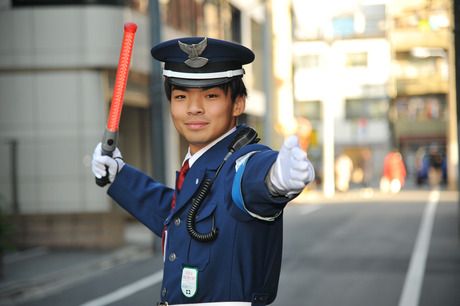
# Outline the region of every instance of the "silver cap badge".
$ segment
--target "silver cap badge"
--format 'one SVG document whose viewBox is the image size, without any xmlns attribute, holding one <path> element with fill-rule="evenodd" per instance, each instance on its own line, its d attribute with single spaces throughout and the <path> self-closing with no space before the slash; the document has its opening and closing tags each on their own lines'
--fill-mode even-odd
<svg viewBox="0 0 460 306">
<path fill-rule="evenodd" d="M 178 41 L 178 42 L 180 49 L 188 55 L 188 58 L 184 63 L 188 66 L 192 68 L 200 68 L 207 64 L 208 63 L 208 59 L 204 57 L 200 57 L 201 53 L 206 49 L 207 45 L 207 39 L 206 36 L 203 40 L 196 44 L 187 44 L 180 41 Z"/>
</svg>

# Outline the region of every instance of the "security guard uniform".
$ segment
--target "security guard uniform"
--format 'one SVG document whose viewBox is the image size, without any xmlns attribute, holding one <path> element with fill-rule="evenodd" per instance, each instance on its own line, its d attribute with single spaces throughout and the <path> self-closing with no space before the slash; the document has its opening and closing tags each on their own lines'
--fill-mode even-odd
<svg viewBox="0 0 460 306">
<path fill-rule="evenodd" d="M 237 130 L 214 146 L 196 161 L 187 174 L 181 191 L 177 196 L 175 207 L 172 211 L 170 205 L 174 190 L 156 181 L 129 165 L 125 165 L 108 190 L 110 196 L 157 235 L 161 237 L 164 225 L 168 226 L 161 299 L 171 304 L 224 301 L 246 301 L 258 305 L 269 305 L 276 296 L 281 265 L 283 225 L 280 213 L 289 199 L 285 197 L 273 197 L 266 187 L 265 178 L 278 153 L 260 144 L 248 145 L 235 152 L 225 164 L 217 177 L 212 189 L 202 205 L 196 219 L 196 224 L 198 232 L 209 232 L 214 221 L 218 231 L 217 239 L 211 242 L 201 242 L 193 240 L 186 229 L 186 222 L 189 206 L 201 183 L 206 178 L 213 177 L 220 163 L 228 151 L 228 146 L 237 132 Z M 183 274 L 188 271 L 196 273 L 196 288 L 192 288 L 192 296 L 187 297 L 181 287 Z M 245 204 L 242 208 L 235 204 L 236 198 L 231 191 L 239 187 Z M 236 161 L 245 162 L 236 171 Z M 235 181 L 235 176 L 243 171 L 239 181 Z"/>
<path fill-rule="evenodd" d="M 279 153 L 261 144 L 249 144 L 234 152 L 223 165 L 219 168 L 235 135 L 244 127 L 239 125 L 236 130 L 219 141 L 195 161 L 186 175 L 181 191 L 176 193 L 175 206 L 171 210 L 171 203 L 175 190 L 168 187 L 126 164 L 117 175 L 107 192 L 113 199 L 161 238 L 166 228 L 164 272 L 161 294 L 161 301 L 170 305 L 179 304 L 234 301 L 247 302 L 257 306 L 270 304 L 276 297 L 281 265 L 283 228 L 282 211 L 290 198 L 271 195 L 266 184 L 266 176 Z M 165 63 L 163 74 L 171 85 L 187 87 L 210 87 L 225 83 L 244 74 L 243 65 L 253 61 L 254 55 L 249 49 L 234 43 L 209 38 L 193 37 L 167 41 L 153 48 L 152 56 Z M 190 208 L 205 179 L 214 179 L 213 185 L 205 197 L 194 220 L 194 225 L 199 233 L 206 233 L 217 227 L 217 239 L 205 242 L 191 238 L 186 225 Z"/>
</svg>

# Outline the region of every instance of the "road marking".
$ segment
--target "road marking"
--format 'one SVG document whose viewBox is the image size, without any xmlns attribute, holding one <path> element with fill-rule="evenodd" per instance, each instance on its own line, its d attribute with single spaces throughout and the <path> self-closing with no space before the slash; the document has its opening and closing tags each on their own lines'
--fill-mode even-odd
<svg viewBox="0 0 460 306">
<path fill-rule="evenodd" d="M 429 200 L 425 207 L 417 238 L 411 258 L 402 293 L 399 303 L 399 306 L 418 306 L 425 270 L 427 256 L 431 237 L 436 208 L 439 201 L 440 195 L 439 190 L 432 190 L 429 195 Z"/>
<path fill-rule="evenodd" d="M 108 294 L 87 302 L 79 306 L 105 306 L 123 299 L 137 292 L 146 288 L 157 284 L 162 281 L 163 273 L 162 269 L 161 270 L 151 275 L 141 279 L 129 285 L 120 288 Z"/>
<path fill-rule="evenodd" d="M 302 207 L 301 211 L 301 215 L 306 215 L 314 212 L 320 209 L 320 206 L 316 206 L 310 205 L 308 206 Z"/>
</svg>

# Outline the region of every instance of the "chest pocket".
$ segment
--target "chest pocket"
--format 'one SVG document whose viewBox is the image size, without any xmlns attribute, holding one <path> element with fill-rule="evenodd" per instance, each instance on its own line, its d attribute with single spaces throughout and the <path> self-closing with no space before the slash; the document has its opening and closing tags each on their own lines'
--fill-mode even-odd
<svg viewBox="0 0 460 306">
<path fill-rule="evenodd" d="M 203 271 L 205 269 L 209 262 L 211 254 L 212 242 L 201 242 L 194 239 L 190 238 L 190 244 L 189 246 L 186 265 L 189 265 L 197 268 L 199 271 Z M 209 233 L 215 221 L 216 202 L 215 201 L 217 199 L 210 199 L 214 201 L 205 203 L 206 205 L 203 206 L 198 213 L 195 219 L 195 229 L 200 233 Z"/>
</svg>

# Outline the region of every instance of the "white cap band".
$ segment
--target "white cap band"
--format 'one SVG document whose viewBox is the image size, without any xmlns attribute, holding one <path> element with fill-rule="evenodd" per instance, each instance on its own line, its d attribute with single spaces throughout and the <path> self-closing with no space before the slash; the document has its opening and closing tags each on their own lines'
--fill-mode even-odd
<svg viewBox="0 0 460 306">
<path fill-rule="evenodd" d="M 237 76 L 243 75 L 245 73 L 243 69 L 238 69 L 236 70 L 231 70 L 222 72 L 206 73 L 192 73 L 178 72 L 170 70 L 163 70 L 163 75 L 167 77 L 170 77 L 186 79 L 210 79 L 227 78 L 231 78 Z"/>
</svg>

